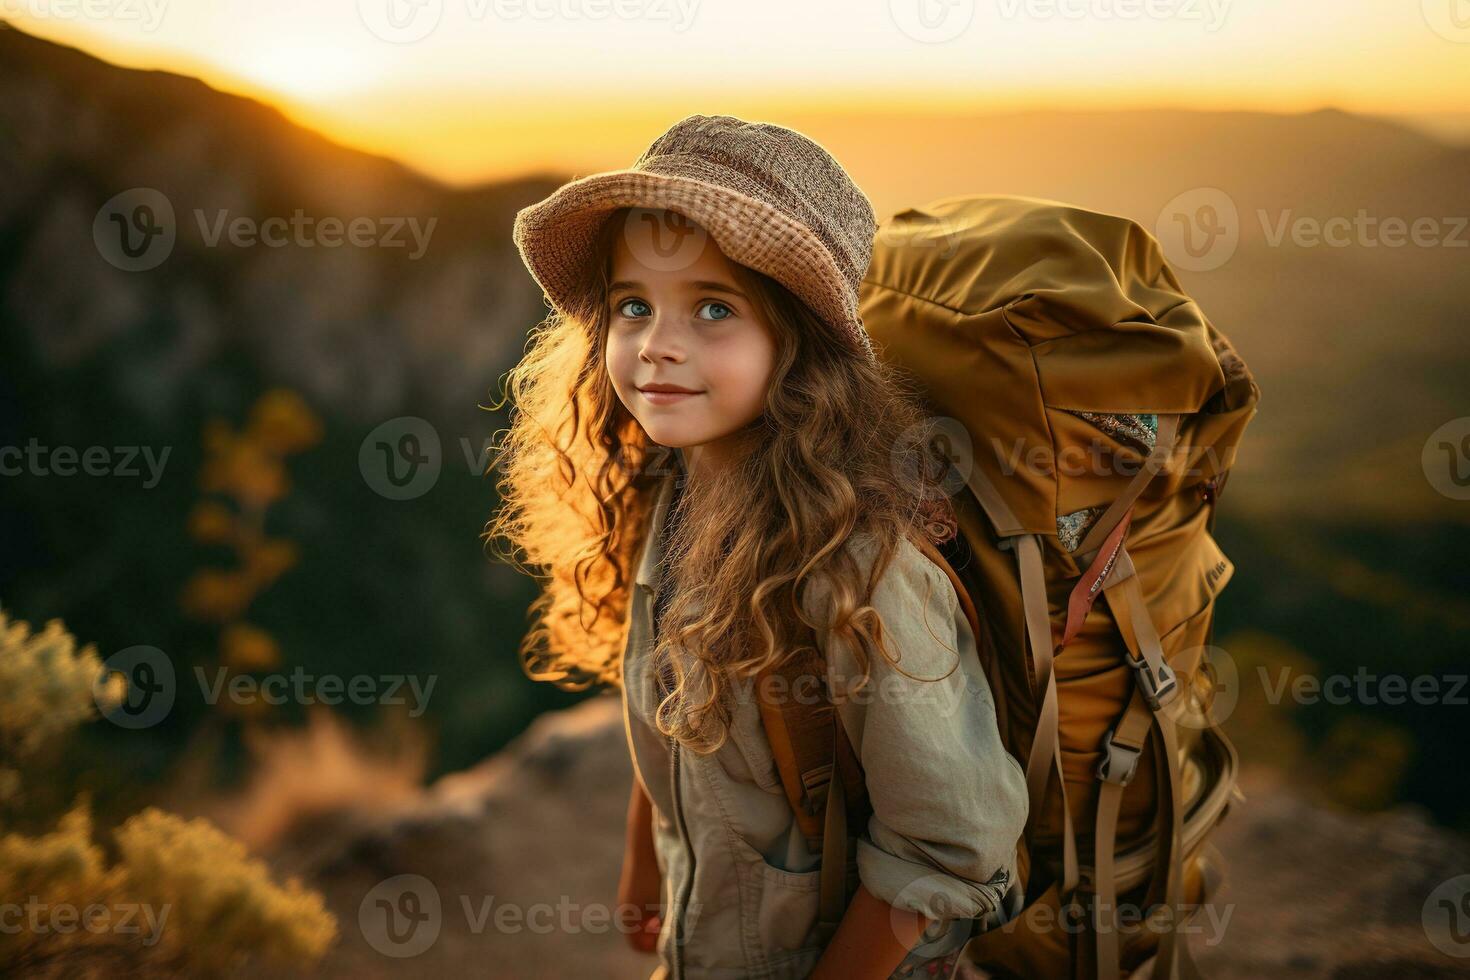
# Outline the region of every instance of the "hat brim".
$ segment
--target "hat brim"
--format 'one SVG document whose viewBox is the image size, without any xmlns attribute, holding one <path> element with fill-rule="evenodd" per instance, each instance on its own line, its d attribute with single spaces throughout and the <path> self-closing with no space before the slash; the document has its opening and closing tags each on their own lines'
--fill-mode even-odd
<svg viewBox="0 0 1470 980">
<path fill-rule="evenodd" d="M 810 229 L 775 207 L 736 190 L 692 178 L 634 170 L 619 170 L 595 174 L 567 183 L 545 199 L 517 213 L 512 238 L 526 266 L 554 308 L 566 313 L 587 299 L 586 290 L 598 271 L 590 266 L 597 237 L 611 213 L 622 207 L 662 208 L 679 212 L 709 232 L 727 259 L 757 270 L 781 283 L 837 331 L 838 336 L 870 358 L 874 356 L 856 306 L 848 300 L 844 280 L 830 252 Z"/>
</svg>

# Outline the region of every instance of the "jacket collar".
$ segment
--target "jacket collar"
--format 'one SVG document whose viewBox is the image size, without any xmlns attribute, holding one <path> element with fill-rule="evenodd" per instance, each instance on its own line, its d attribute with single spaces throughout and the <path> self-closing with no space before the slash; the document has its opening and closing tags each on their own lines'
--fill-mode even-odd
<svg viewBox="0 0 1470 980">
<path fill-rule="evenodd" d="M 671 502 L 675 479 L 680 471 L 676 466 L 660 480 L 645 536 L 644 546 L 634 581 L 651 594 L 656 590 L 660 576 L 664 547 L 662 530 L 666 512 Z"/>
</svg>

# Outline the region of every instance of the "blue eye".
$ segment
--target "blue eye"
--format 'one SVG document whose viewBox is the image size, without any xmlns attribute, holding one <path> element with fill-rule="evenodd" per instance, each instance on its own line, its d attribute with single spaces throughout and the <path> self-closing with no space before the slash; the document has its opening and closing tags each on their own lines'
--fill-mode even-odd
<svg viewBox="0 0 1470 980">
<path fill-rule="evenodd" d="M 641 300 L 635 299 L 628 299 L 619 304 L 618 311 L 624 316 L 631 317 L 646 316 L 649 312 L 636 313 L 630 313 L 626 312 L 626 308 L 631 304 L 635 304 L 647 311 L 649 311 L 648 304 Z"/>
<path fill-rule="evenodd" d="M 717 321 L 726 319 L 734 315 L 734 311 L 727 305 L 717 301 L 707 301 L 699 307 L 702 310 L 708 307 L 715 307 L 725 311 L 725 315 L 711 317 L 705 319 L 712 319 Z"/>
</svg>

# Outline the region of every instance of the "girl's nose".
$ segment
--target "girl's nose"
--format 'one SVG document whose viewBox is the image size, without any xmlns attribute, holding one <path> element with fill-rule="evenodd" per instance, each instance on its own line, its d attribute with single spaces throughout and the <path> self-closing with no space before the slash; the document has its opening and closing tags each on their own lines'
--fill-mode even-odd
<svg viewBox="0 0 1470 980">
<path fill-rule="evenodd" d="M 666 314 L 656 314 L 653 318 L 644 339 L 640 354 L 648 362 L 664 359 L 675 361 L 682 361 L 684 357 L 684 348 L 681 326 Z"/>
</svg>

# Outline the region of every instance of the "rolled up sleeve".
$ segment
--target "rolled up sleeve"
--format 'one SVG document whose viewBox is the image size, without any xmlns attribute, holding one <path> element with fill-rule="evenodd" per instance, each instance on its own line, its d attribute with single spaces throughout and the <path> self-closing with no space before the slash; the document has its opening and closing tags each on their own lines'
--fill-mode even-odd
<svg viewBox="0 0 1470 980">
<path fill-rule="evenodd" d="M 829 680 L 845 727 L 864 768 L 872 815 L 857 842 L 858 875 L 869 891 L 892 906 L 919 912 L 931 919 L 978 918 L 994 910 L 1014 877 L 1018 843 L 1027 817 L 1028 801 L 1023 770 L 1001 743 L 992 694 L 976 652 L 975 638 L 947 576 L 913 545 L 903 541 L 875 590 L 872 604 L 882 617 L 889 656 L 898 659 L 895 667 L 876 650 L 870 651 L 868 683 L 858 690 L 861 673 L 850 646 L 825 630 L 819 632 L 826 655 Z M 811 592 L 812 602 L 825 603 L 824 593 L 818 587 Z M 817 612 L 818 622 L 828 622 L 828 612 Z"/>
</svg>

